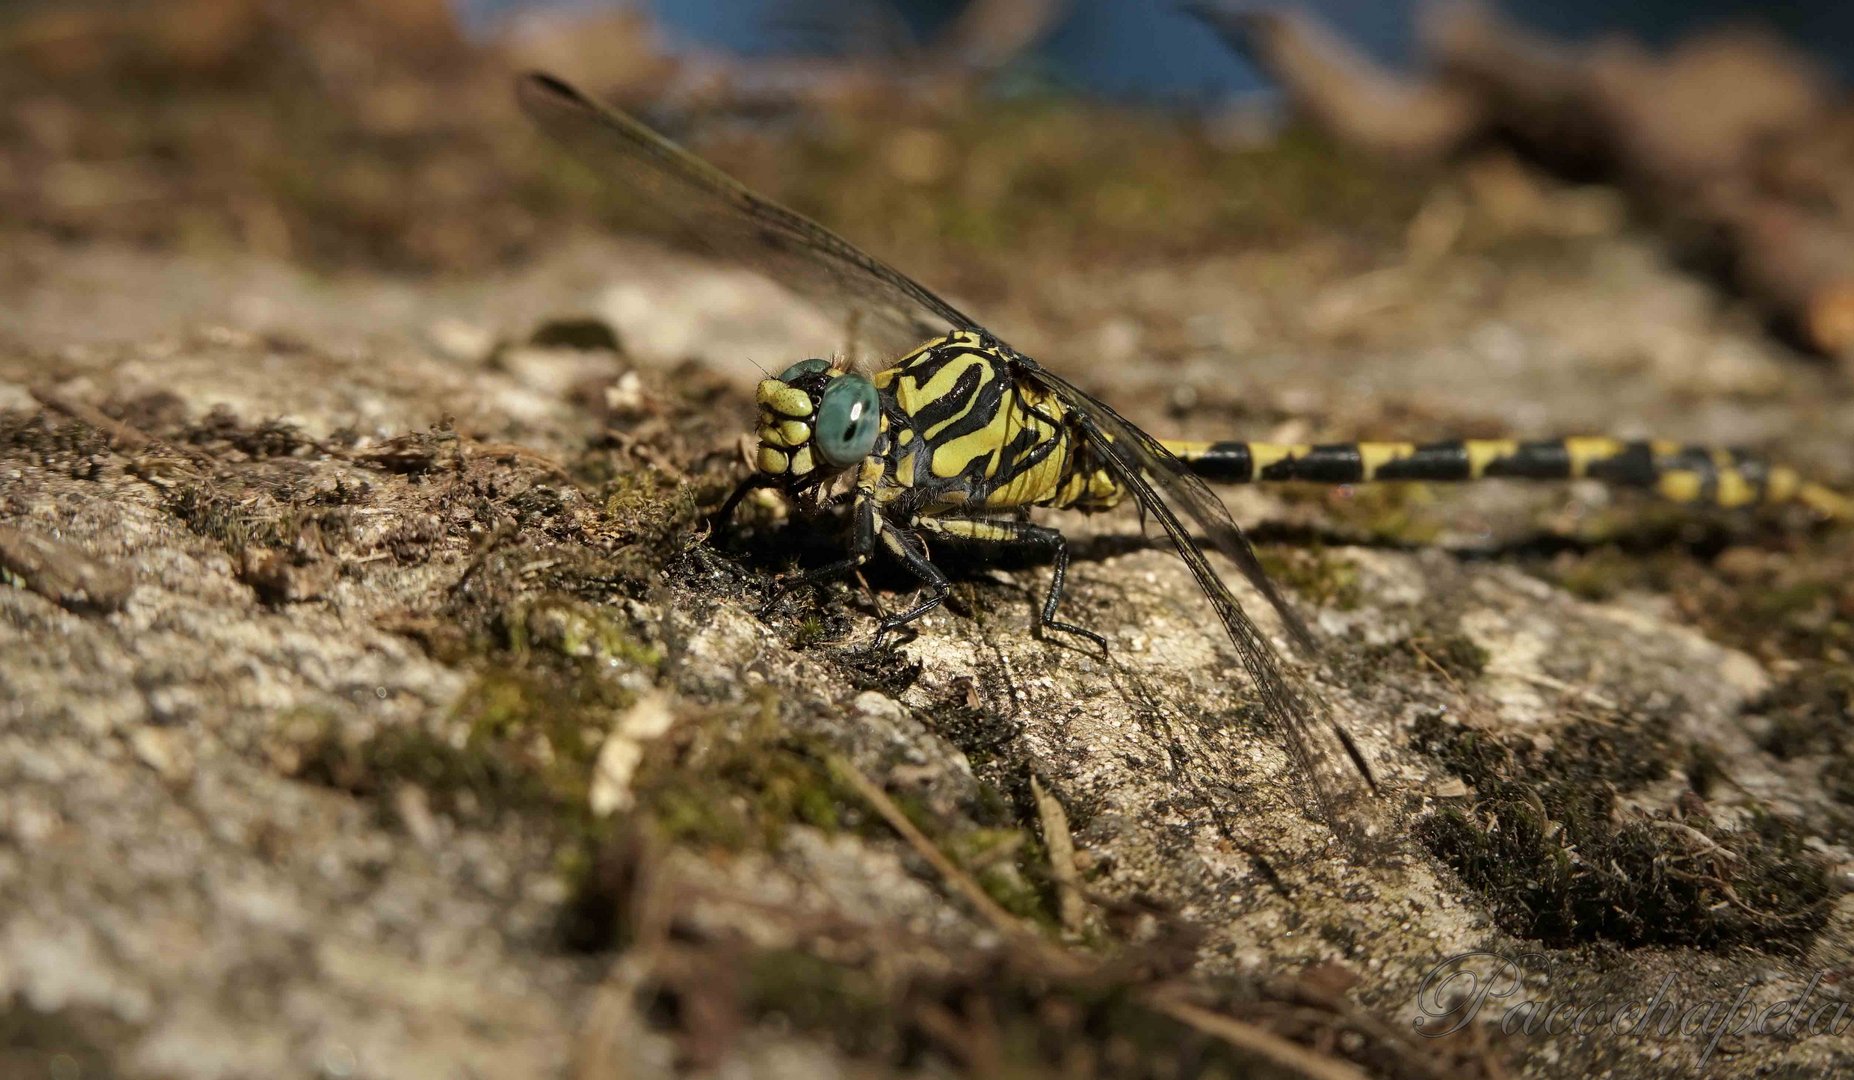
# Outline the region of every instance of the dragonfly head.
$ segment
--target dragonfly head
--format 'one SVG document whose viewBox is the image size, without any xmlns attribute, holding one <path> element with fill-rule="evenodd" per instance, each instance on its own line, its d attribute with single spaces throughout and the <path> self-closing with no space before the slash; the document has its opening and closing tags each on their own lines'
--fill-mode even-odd
<svg viewBox="0 0 1854 1080">
<path fill-rule="evenodd" d="M 756 460 L 759 470 L 790 485 L 816 479 L 858 464 L 872 452 L 881 430 L 881 413 L 877 390 L 870 380 L 859 374 L 839 370 L 825 359 L 809 359 L 790 366 L 776 378 L 762 380 L 757 390 L 760 447 Z"/>
</svg>

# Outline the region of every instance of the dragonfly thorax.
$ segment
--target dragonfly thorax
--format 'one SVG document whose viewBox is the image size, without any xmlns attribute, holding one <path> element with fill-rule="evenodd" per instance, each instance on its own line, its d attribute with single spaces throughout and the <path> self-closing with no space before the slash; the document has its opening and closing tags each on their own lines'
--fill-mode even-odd
<svg viewBox="0 0 1854 1080">
<path fill-rule="evenodd" d="M 815 480 L 857 464 L 873 451 L 881 430 L 881 412 L 877 388 L 861 374 L 836 370 L 829 361 L 812 358 L 793 365 L 776 378 L 762 380 L 757 389 L 759 451 L 755 460 L 760 471 L 790 484 Z"/>
</svg>

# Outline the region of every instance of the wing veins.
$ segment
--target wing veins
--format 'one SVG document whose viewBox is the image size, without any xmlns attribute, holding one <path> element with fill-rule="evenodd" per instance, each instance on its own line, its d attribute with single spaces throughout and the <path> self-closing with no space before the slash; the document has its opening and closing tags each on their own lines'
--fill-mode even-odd
<svg viewBox="0 0 1854 1080">
<path fill-rule="evenodd" d="M 709 252 L 760 270 L 771 280 L 828 311 L 874 320 L 884 347 L 900 353 L 951 328 L 977 327 L 974 321 L 931 291 L 822 225 L 756 193 L 707 162 L 618 111 L 549 76 L 531 72 L 518 82 L 517 97 L 524 111 L 543 130 L 601 176 L 617 180 L 680 224 L 686 234 Z"/>
<path fill-rule="evenodd" d="M 1323 701 L 1292 686 L 1275 650 L 1242 608 L 1169 502 L 1155 488 L 1151 480 L 1176 479 L 1178 488 L 1167 487 L 1216 548 L 1245 569 L 1249 563 L 1262 573 L 1251 547 L 1220 501 L 1163 447 L 1108 406 L 1026 358 L 1017 359 L 1025 374 L 1059 394 L 1078 416 L 1085 436 L 1101 451 L 1109 469 L 1161 525 L 1225 627 L 1269 719 L 1285 741 L 1299 772 L 1305 777 L 1323 819 L 1355 852 L 1366 853 L 1374 842 L 1370 802 L 1376 783 L 1354 741 L 1331 717 Z M 1299 636 L 1310 636 L 1262 575 L 1260 589 L 1286 616 L 1285 624 Z M 1178 489 L 1195 495 L 1192 485 L 1202 490 L 1199 499 L 1178 496 Z"/>
</svg>

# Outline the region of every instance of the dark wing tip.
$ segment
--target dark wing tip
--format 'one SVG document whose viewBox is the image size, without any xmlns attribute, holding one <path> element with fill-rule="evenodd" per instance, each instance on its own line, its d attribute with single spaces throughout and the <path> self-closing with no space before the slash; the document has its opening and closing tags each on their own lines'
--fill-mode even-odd
<svg viewBox="0 0 1854 1080">
<path fill-rule="evenodd" d="M 560 78 L 540 71 L 529 71 L 518 76 L 516 83 L 516 98 L 523 106 L 530 109 L 545 105 L 558 106 L 564 104 L 587 108 L 594 107 L 592 102 L 578 89 Z"/>
</svg>

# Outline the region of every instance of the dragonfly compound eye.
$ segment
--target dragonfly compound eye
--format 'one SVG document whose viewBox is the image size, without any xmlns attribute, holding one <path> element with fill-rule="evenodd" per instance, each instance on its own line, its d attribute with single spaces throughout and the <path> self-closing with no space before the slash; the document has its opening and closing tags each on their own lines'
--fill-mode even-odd
<svg viewBox="0 0 1854 1080">
<path fill-rule="evenodd" d="M 847 467 L 867 457 L 873 450 L 880 427 L 877 391 L 869 380 L 858 375 L 843 375 L 827 384 L 820 397 L 815 426 L 814 445 L 825 462 L 839 468 Z"/>
<path fill-rule="evenodd" d="M 778 377 L 780 381 L 790 383 L 805 376 L 815 374 L 822 374 L 830 369 L 830 361 L 818 358 L 814 358 L 801 361 L 792 365 L 783 371 Z"/>
</svg>

